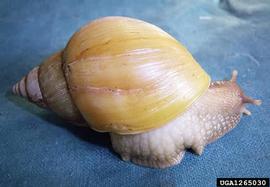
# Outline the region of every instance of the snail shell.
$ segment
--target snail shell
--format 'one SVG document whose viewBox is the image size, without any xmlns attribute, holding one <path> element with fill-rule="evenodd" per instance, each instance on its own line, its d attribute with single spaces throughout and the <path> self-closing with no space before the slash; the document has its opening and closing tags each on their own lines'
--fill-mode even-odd
<svg viewBox="0 0 270 187">
<path fill-rule="evenodd" d="M 154 25 L 135 19 L 123 17 L 106 17 L 92 22 L 82 28 L 72 36 L 64 50 L 55 54 L 43 62 L 40 66 L 35 68 L 26 78 L 26 85 L 34 85 L 33 88 L 26 89 L 27 97 L 34 102 L 49 108 L 65 119 L 77 123 L 87 122 L 93 129 L 103 132 L 113 132 L 119 134 L 134 134 L 147 131 L 161 126 L 181 115 L 194 101 L 206 91 L 210 83 L 210 78 L 184 47 L 170 35 Z M 17 87 L 23 89 L 25 85 L 19 83 Z"/>
</svg>

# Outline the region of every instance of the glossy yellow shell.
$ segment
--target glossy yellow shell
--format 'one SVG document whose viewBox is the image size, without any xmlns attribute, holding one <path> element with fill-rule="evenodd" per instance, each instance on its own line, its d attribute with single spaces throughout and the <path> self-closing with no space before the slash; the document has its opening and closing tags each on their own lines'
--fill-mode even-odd
<svg viewBox="0 0 270 187">
<path fill-rule="evenodd" d="M 73 101 L 85 119 L 91 126 L 94 130 L 105 132 L 112 132 L 122 134 L 131 134 L 148 131 L 148 130 L 160 127 L 183 113 L 192 102 L 202 94 L 209 87 L 210 79 L 207 74 L 193 58 L 191 54 L 177 41 L 170 35 L 154 25 L 135 19 L 120 17 L 106 17 L 92 22 L 81 29 L 73 35 L 65 49 L 63 57 L 64 69 L 67 82 Z"/>
</svg>

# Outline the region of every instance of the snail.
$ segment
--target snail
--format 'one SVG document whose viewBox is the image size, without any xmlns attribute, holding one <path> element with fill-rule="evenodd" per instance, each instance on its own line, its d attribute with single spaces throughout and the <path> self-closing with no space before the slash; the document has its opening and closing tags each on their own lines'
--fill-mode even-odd
<svg viewBox="0 0 270 187">
<path fill-rule="evenodd" d="M 262 101 L 251 98 L 245 95 L 237 83 L 237 71 L 233 70 L 231 79 L 227 80 L 211 82 L 210 77 L 195 60 L 185 47 L 170 35 L 158 27 L 140 20 L 124 17 L 104 17 L 91 22 L 83 27 L 72 36 L 64 49 L 54 54 L 32 70 L 16 84 L 12 87 L 13 93 L 24 97 L 42 107 L 48 108 L 66 120 L 75 124 L 89 127 L 99 132 L 109 132 L 114 150 L 121 155 L 122 160 L 131 161 L 140 165 L 157 168 L 166 168 L 180 163 L 187 149 L 191 148 L 196 154 L 201 155 L 206 145 L 221 137 L 237 125 L 243 113 L 250 116 L 250 111 L 246 108 L 246 104 L 260 105 Z"/>
</svg>

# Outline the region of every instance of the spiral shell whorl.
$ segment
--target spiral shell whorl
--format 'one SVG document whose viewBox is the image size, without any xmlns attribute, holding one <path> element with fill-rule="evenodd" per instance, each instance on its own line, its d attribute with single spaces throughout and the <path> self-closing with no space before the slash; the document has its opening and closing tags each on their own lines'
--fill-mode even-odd
<svg viewBox="0 0 270 187">
<path fill-rule="evenodd" d="M 41 107 L 45 107 L 50 109 L 65 120 L 70 121 L 77 125 L 81 125 L 84 124 L 84 120 L 81 115 L 77 108 L 73 103 L 72 99 L 70 95 L 62 69 L 62 52 L 57 52 L 44 61 L 42 64 L 34 68 L 24 77 L 17 83 L 13 86 L 12 91 L 15 95 L 18 95 L 25 98 Z"/>
<path fill-rule="evenodd" d="M 39 82 L 41 91 L 44 98 L 46 102 L 50 109 L 66 120 L 78 123 L 84 122 L 82 117 L 76 106 L 75 106 L 69 93 L 69 91 L 64 74 L 62 68 L 62 51 L 61 51 L 54 54 L 43 62 L 40 66 L 39 73 Z"/>
<path fill-rule="evenodd" d="M 19 96 L 27 98 L 30 101 L 42 107 L 46 107 L 46 105 L 42 96 L 39 84 L 38 77 L 39 66 L 33 68 L 30 72 L 17 83 L 13 86 L 12 91 L 15 95 L 19 95 Z"/>
<path fill-rule="evenodd" d="M 23 96 L 21 97 L 27 97 L 27 95 L 25 87 L 25 75 L 21 80 L 14 85 L 13 84 L 12 91 L 15 95 Z"/>
</svg>

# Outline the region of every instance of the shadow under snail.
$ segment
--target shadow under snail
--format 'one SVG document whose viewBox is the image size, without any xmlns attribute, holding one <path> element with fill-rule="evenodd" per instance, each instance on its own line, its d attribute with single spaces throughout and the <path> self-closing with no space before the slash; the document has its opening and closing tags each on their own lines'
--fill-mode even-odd
<svg viewBox="0 0 270 187">
<path fill-rule="evenodd" d="M 187 148 L 191 148 L 196 154 L 201 155 L 205 146 L 219 138 L 236 126 L 243 114 L 251 115 L 250 111 L 244 105 L 248 103 L 260 105 L 262 101 L 253 99 L 245 95 L 236 82 L 237 71 L 233 71 L 231 80 L 210 82 L 210 78 L 184 47 L 178 41 L 158 27 L 140 20 L 124 17 L 105 17 L 89 23 L 73 35 L 64 49 L 51 56 L 40 65 L 36 67 L 18 83 L 13 86 L 13 93 L 27 98 L 40 106 L 48 108 L 63 118 L 75 124 L 86 125 L 99 132 L 109 132 L 114 150 L 121 155 L 123 160 L 130 160 L 137 164 L 150 167 L 163 168 L 178 164 L 182 159 Z"/>
</svg>

